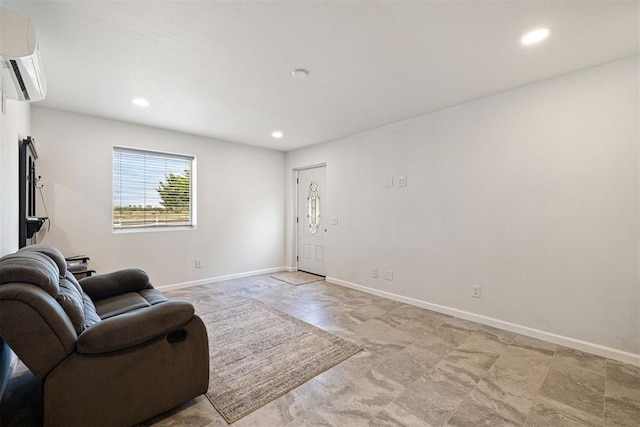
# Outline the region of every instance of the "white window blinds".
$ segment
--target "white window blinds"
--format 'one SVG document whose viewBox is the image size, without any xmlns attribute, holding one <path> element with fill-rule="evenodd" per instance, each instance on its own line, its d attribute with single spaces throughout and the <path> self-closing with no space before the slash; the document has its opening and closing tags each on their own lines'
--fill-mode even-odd
<svg viewBox="0 0 640 427">
<path fill-rule="evenodd" d="M 113 152 L 113 231 L 123 231 L 137 229 L 152 229 L 174 227 L 192 227 L 194 223 L 194 178 L 193 173 L 194 157 L 119 147 L 114 147 Z"/>
</svg>

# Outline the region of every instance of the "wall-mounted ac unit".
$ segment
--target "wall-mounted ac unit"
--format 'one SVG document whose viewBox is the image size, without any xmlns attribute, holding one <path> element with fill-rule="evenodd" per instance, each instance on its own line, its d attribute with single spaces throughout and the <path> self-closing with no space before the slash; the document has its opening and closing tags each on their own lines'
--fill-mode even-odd
<svg viewBox="0 0 640 427">
<path fill-rule="evenodd" d="M 44 99 L 46 92 L 46 81 L 42 67 L 37 44 L 35 28 L 32 20 L 28 17 L 4 8 L 0 8 L 0 71 L 2 75 L 2 85 L 1 90 L 7 98 L 23 101 L 36 101 Z"/>
</svg>

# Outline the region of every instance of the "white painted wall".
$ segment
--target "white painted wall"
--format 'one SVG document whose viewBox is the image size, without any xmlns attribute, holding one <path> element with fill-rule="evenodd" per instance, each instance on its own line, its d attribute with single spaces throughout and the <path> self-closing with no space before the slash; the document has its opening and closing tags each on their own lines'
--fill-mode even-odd
<svg viewBox="0 0 640 427">
<path fill-rule="evenodd" d="M 339 224 L 328 228 L 327 276 L 351 283 L 628 352 L 640 353 L 639 216 L 639 124 L 638 56 L 544 81 L 332 142 L 287 153 L 287 263 L 295 266 L 295 211 L 292 169 L 327 162 L 326 217 L 339 216 Z M 394 282 L 371 278 L 371 269 L 393 269 Z M 482 285 L 482 298 L 471 298 L 471 285 Z M 395 187 L 398 176 L 407 176 L 408 187 Z M 393 188 L 383 187 L 384 177 L 396 177 Z"/>
<path fill-rule="evenodd" d="M 18 249 L 18 164 L 19 142 L 30 135 L 31 119 L 31 104 L 6 99 L 5 112 L 0 111 L 0 256 L 13 252 Z"/>
<path fill-rule="evenodd" d="M 66 254 L 87 253 L 91 258 L 91 267 L 102 273 L 125 267 L 141 267 L 147 271 L 155 285 L 175 284 L 284 266 L 284 153 L 147 127 L 44 108 L 33 108 L 33 132 L 38 141 L 38 174 L 42 176 L 44 196 L 52 222 L 50 231 L 43 240 L 58 247 Z M 197 229 L 191 230 L 112 234 L 111 222 L 112 196 L 112 145 L 117 145 L 194 155 L 197 159 Z M 195 269 L 195 258 L 202 258 L 203 268 Z"/>
</svg>

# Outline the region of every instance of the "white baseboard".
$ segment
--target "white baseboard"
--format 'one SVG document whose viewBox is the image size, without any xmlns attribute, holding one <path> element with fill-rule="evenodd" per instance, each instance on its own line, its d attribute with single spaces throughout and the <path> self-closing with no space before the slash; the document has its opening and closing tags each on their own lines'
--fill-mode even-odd
<svg viewBox="0 0 640 427">
<path fill-rule="evenodd" d="M 215 283 L 240 278 L 283 271 L 292 271 L 291 267 L 285 266 L 280 267 L 276 267 L 265 269 L 222 276 L 202 279 L 194 281 L 165 285 L 156 286 L 156 289 L 163 291 L 169 291 L 187 288 L 195 286 Z"/>
<path fill-rule="evenodd" d="M 640 366 L 640 354 L 631 353 L 592 343 L 524 326 L 477 314 L 400 295 L 364 286 L 327 276 L 325 281 L 335 284 L 367 293 L 441 313 L 450 315 L 527 336 L 608 358 L 637 366 Z"/>
</svg>

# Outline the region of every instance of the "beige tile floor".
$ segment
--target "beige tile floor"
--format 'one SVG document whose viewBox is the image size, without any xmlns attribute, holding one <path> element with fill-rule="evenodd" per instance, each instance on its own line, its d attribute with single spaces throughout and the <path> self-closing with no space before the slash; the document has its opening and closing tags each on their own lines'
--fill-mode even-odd
<svg viewBox="0 0 640 427">
<path fill-rule="evenodd" d="M 242 298 L 253 298 L 362 346 L 363 351 L 236 422 L 236 426 L 520 426 L 640 426 L 640 368 L 457 318 L 448 316 L 323 282 L 293 286 L 264 275 L 167 292 L 167 296 L 191 301 L 200 315 L 229 305 Z M 201 396 L 184 405 L 145 423 L 154 426 L 224 426 L 228 425 L 205 397 Z M 26 396 L 30 372 L 22 370 L 8 391 L 1 425 L 38 425 L 38 402 Z"/>
</svg>

